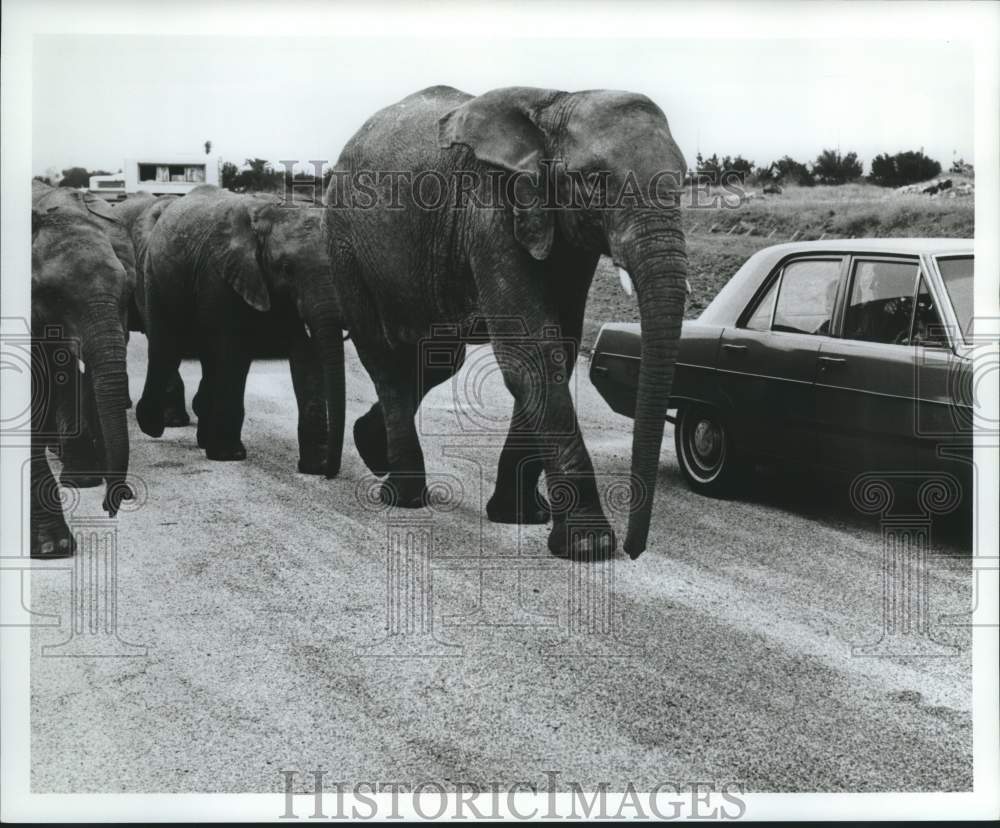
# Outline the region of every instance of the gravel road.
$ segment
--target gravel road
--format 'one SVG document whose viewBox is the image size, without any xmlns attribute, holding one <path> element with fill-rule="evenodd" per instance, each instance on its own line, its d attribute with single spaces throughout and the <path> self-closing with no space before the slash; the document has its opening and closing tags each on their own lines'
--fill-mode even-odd
<svg viewBox="0 0 1000 828">
<path fill-rule="evenodd" d="M 210 463 L 194 445 L 194 428 L 174 429 L 153 441 L 131 424 L 132 470 L 145 484 L 141 499 L 114 523 L 99 519 L 101 490 L 82 491 L 72 519 L 105 545 L 103 554 L 41 564 L 32 579 L 33 608 L 54 618 L 32 633 L 32 788 L 37 792 L 276 792 L 284 789 L 280 770 L 326 768 L 332 780 L 546 785 L 546 770 L 590 789 L 606 781 L 612 791 L 696 780 L 741 784 L 746 791 L 970 790 L 972 782 L 971 665 L 968 628 L 936 622 L 970 610 L 973 590 L 966 544 L 950 527 L 934 525 L 926 597 L 935 644 L 913 635 L 883 638 L 884 657 L 866 656 L 851 650 L 883 636 L 883 531 L 878 521 L 830 504 L 810 487 L 763 475 L 743 500 L 712 501 L 689 492 L 680 478 L 668 425 L 649 551 L 640 558 L 587 567 L 548 557 L 545 527 L 497 526 L 483 519 L 510 403 L 488 348 L 478 348 L 454 383 L 434 390 L 419 414 L 427 465 L 441 501 L 434 510 L 380 512 L 368 500 L 370 478 L 349 440 L 341 476 L 333 482 L 296 474 L 295 406 L 286 364 L 276 360 L 255 363 L 248 384 L 245 463 Z M 590 385 L 583 362 L 575 375 L 581 423 L 595 463 L 613 502 L 628 466 L 631 422 L 612 414 Z M 349 348 L 349 424 L 374 400 L 373 387 Z M 139 335 L 129 347 L 132 397 L 138 399 L 145 370 L 145 340 Z M 112 562 L 113 587 L 96 589 L 93 562 Z M 194 362 L 182 366 L 190 400 L 200 372 Z M 899 657 L 904 648 L 922 644 L 921 657 Z"/>
</svg>

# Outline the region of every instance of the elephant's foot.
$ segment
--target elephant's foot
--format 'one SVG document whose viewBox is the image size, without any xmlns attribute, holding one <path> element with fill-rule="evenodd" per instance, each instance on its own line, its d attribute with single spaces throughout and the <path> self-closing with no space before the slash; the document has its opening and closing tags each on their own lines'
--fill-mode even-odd
<svg viewBox="0 0 1000 828">
<path fill-rule="evenodd" d="M 303 474 L 312 475 L 325 475 L 327 467 L 326 454 L 326 448 L 322 447 L 316 449 L 310 450 L 307 456 L 301 454 L 298 463 L 298 471 Z"/>
<path fill-rule="evenodd" d="M 425 475 L 389 473 L 380 488 L 380 500 L 387 505 L 403 508 L 422 508 L 427 505 L 427 493 Z"/>
<path fill-rule="evenodd" d="M 164 430 L 164 413 L 161 405 L 155 404 L 143 397 L 139 401 L 136 407 L 136 420 L 143 433 L 155 438 L 161 437 Z"/>
<path fill-rule="evenodd" d="M 64 468 L 60 475 L 59 481 L 60 485 L 66 488 L 81 489 L 98 487 L 103 484 L 104 480 L 103 476 L 96 472 L 90 472 Z"/>
<path fill-rule="evenodd" d="M 488 519 L 493 523 L 532 525 L 547 524 L 551 518 L 551 510 L 548 502 L 537 489 L 533 489 L 524 496 L 512 496 L 497 489 L 488 502 L 486 508 Z"/>
<path fill-rule="evenodd" d="M 609 559 L 614 555 L 616 548 L 616 540 L 615 533 L 601 513 L 582 513 L 555 520 L 548 539 L 548 549 L 555 556 L 582 562 L 597 562 Z"/>
<path fill-rule="evenodd" d="M 355 445 L 362 460 L 372 473 L 383 478 L 388 472 L 389 464 L 387 454 L 387 439 L 384 421 L 380 409 L 374 408 L 354 422 L 353 430 Z"/>
<path fill-rule="evenodd" d="M 206 456 L 209 460 L 218 461 L 244 461 L 247 456 L 246 448 L 239 440 L 235 444 L 231 443 L 218 443 L 210 444 L 205 447 Z"/>
<path fill-rule="evenodd" d="M 32 538 L 30 556 L 34 559 L 52 559 L 69 557 L 73 555 L 75 548 L 75 544 L 72 533 L 61 515 L 57 517 L 47 514 L 38 519 L 32 518 Z"/>
<path fill-rule="evenodd" d="M 164 414 L 164 423 L 165 427 L 173 428 L 180 427 L 187 427 L 190 423 L 190 417 L 184 409 L 168 408 Z"/>
</svg>

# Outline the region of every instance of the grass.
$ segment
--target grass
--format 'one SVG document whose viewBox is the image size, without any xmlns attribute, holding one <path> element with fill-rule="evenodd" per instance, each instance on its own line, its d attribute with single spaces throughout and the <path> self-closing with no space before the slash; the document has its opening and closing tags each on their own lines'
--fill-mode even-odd
<svg viewBox="0 0 1000 828">
<path fill-rule="evenodd" d="M 692 289 L 686 309 L 686 318 L 696 317 L 751 254 L 765 247 L 794 239 L 893 237 L 974 237 L 974 210 L 972 197 L 934 198 L 917 195 L 896 195 L 893 190 L 866 184 L 851 184 L 841 186 L 789 187 L 780 195 L 759 197 L 735 207 L 691 207 L 688 199 L 683 212 L 689 259 L 689 279 Z M 583 334 L 583 349 L 590 349 L 601 324 L 610 321 L 639 321 L 637 302 L 621 290 L 616 270 L 608 258 L 601 258 L 589 296 Z M 957 185 L 962 177 L 951 176 Z"/>
</svg>

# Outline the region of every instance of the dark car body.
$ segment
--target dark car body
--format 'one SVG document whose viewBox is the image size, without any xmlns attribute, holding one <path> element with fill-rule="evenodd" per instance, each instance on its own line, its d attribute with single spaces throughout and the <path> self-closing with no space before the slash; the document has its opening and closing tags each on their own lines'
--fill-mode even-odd
<svg viewBox="0 0 1000 828">
<path fill-rule="evenodd" d="M 684 323 L 670 405 L 679 415 L 696 409 L 728 439 L 729 456 L 794 462 L 851 472 L 872 471 L 919 475 L 944 471 L 955 475 L 966 489 L 971 477 L 972 385 L 972 241 L 955 239 L 857 239 L 783 244 L 757 251 L 735 274 L 697 320 Z M 600 332 L 591 358 L 590 378 L 614 411 L 632 417 L 641 350 L 638 324 L 606 324 Z M 694 482 L 682 458 L 682 469 L 690 482 Z"/>
</svg>

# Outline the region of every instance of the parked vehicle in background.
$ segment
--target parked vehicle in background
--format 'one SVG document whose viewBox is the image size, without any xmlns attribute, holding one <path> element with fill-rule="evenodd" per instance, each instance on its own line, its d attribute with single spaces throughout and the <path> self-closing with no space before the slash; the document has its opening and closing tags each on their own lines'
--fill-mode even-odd
<svg viewBox="0 0 1000 828">
<path fill-rule="evenodd" d="M 712 496 L 729 493 L 742 470 L 756 460 L 801 464 L 850 473 L 865 471 L 912 474 L 914 481 L 942 471 L 955 475 L 965 495 L 971 495 L 972 391 L 973 241 L 966 239 L 856 239 L 782 244 L 759 251 L 744 264 L 696 320 L 684 323 L 671 399 L 678 461 L 685 479 L 695 491 Z M 590 378 L 613 410 L 632 417 L 641 352 L 638 324 L 607 324 L 601 329 L 592 356 Z"/>
<path fill-rule="evenodd" d="M 135 159 L 126 159 L 122 171 L 116 174 L 90 176 L 88 190 L 110 201 L 120 200 L 138 192 L 146 192 L 156 195 L 172 194 L 183 195 L 203 183 L 219 185 L 219 160 L 202 155 L 179 155 L 171 156 L 153 155 Z"/>
</svg>

